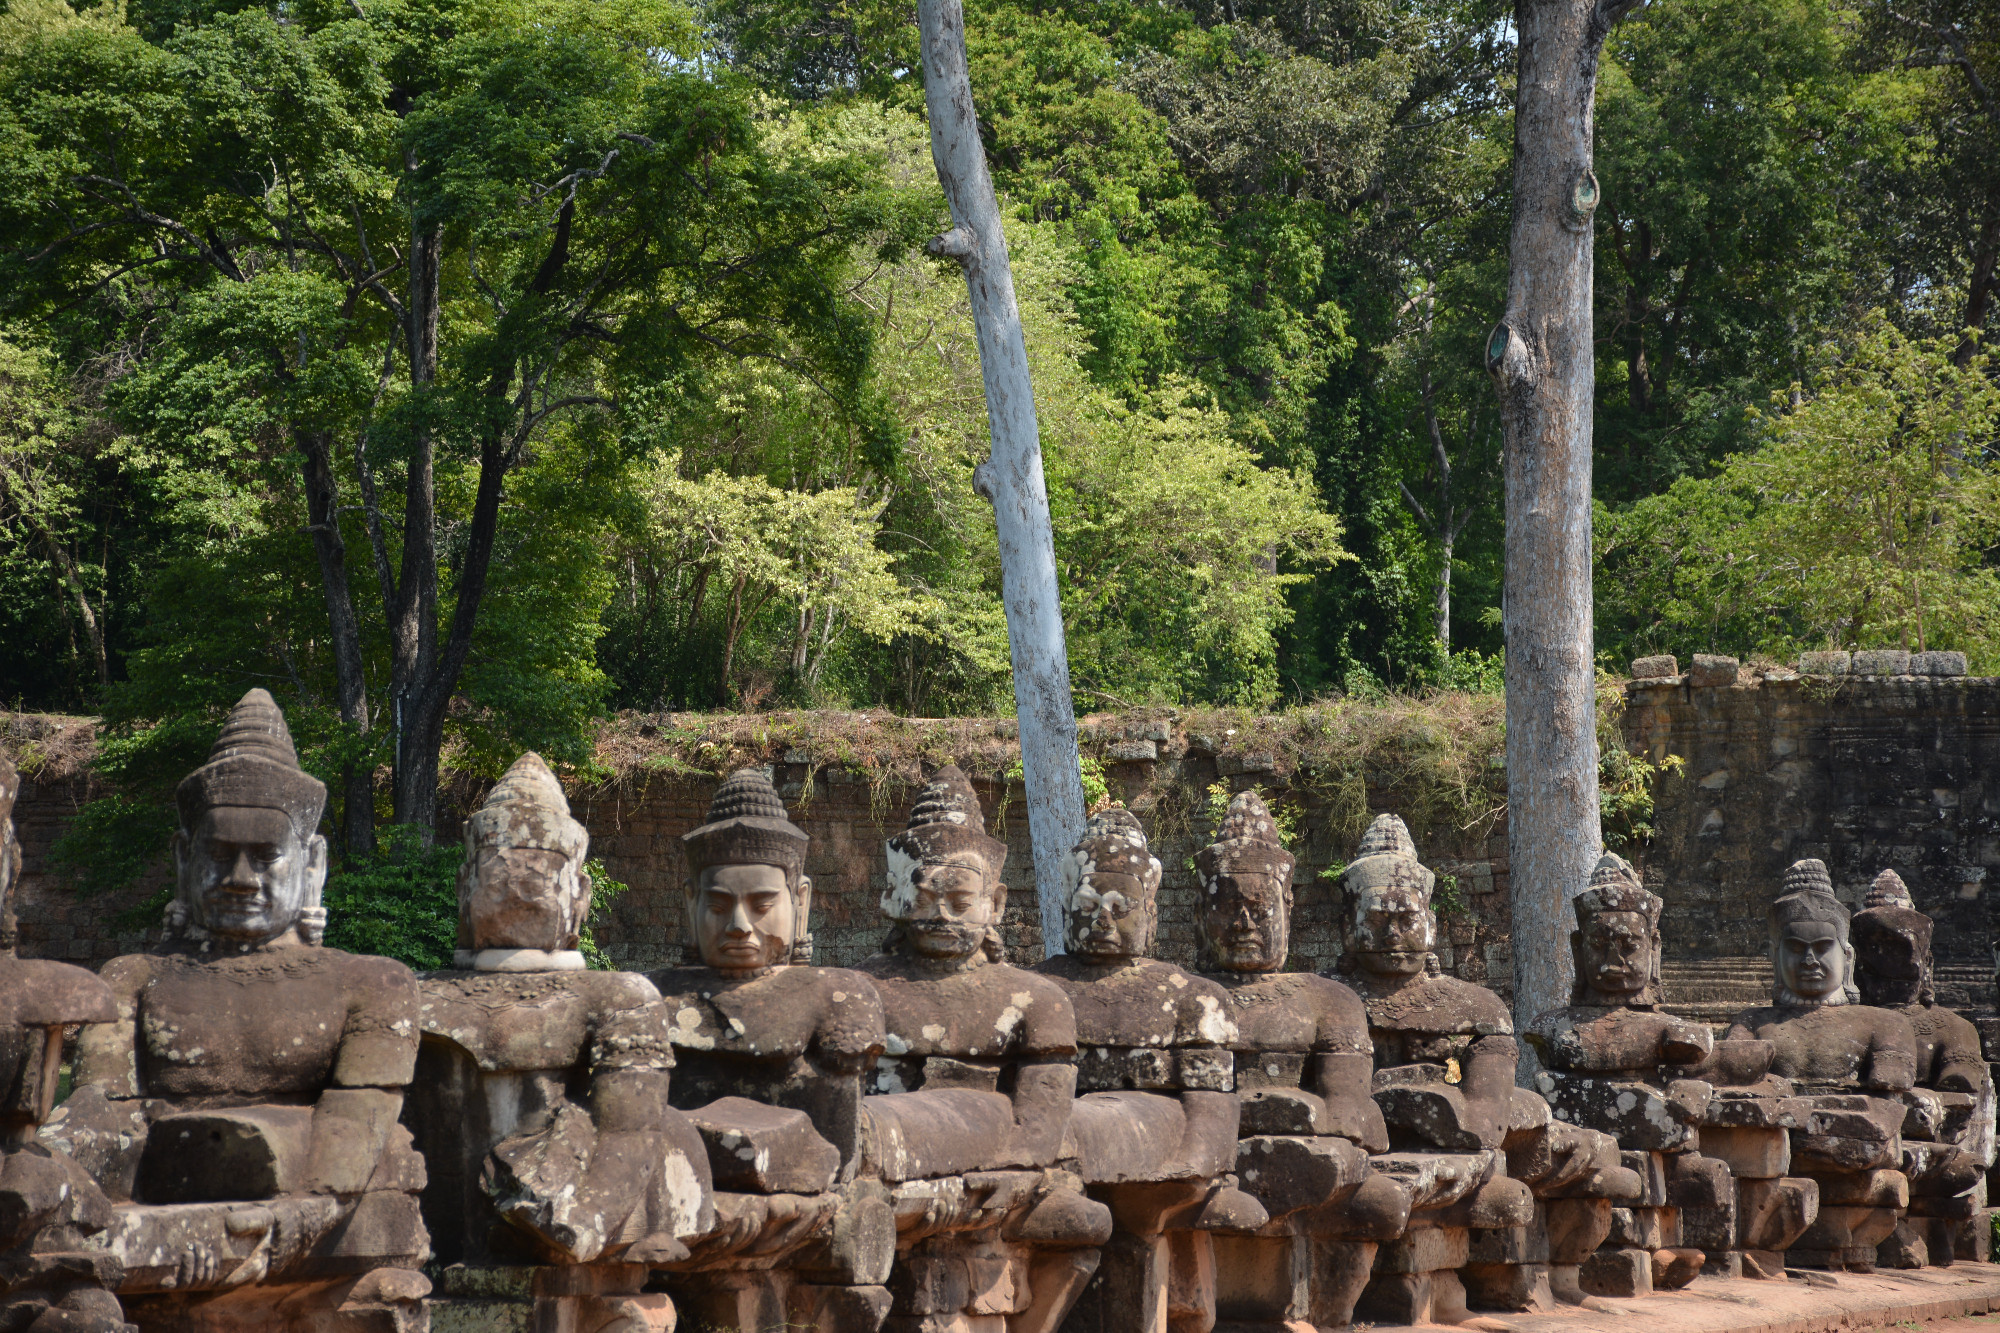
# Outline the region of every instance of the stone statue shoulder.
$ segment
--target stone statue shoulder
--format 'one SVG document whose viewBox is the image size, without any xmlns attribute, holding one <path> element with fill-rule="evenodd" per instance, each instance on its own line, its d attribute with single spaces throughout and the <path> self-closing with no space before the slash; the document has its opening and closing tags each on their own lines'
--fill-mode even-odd
<svg viewBox="0 0 2000 1333">
<path fill-rule="evenodd" d="M 1771 1071 L 1785 1078 L 1815 1082 L 1864 1081 L 1877 1088 L 1895 1090 L 1912 1086 L 1918 1047 L 1916 1033 L 1909 1019 L 1901 1012 L 1869 1006 L 1851 1005 L 1804 1007 L 1762 1006 L 1737 1015 L 1727 1036 L 1757 1038 L 1773 1042 L 1776 1052 Z"/>
<path fill-rule="evenodd" d="M 1363 991 L 1370 1027 L 1382 1031 L 1464 1035 L 1512 1035 L 1514 1031 L 1511 1014 L 1495 992 L 1451 976 L 1432 976 L 1380 994 Z"/>
<path fill-rule="evenodd" d="M 566 1069 L 582 1060 L 611 1033 L 620 1046 L 642 1039 L 648 1008 L 659 998 L 651 983 L 637 974 L 602 971 L 488 972 L 449 970 L 427 974 L 421 979 L 423 1031 L 428 1035 L 453 1042 L 468 1052 L 483 1070 Z"/>
<path fill-rule="evenodd" d="M 117 1013 L 113 992 L 103 979 L 83 968 L 54 961 L 0 956 L 0 1027 L 48 1027 L 78 1023 L 112 1022 Z"/>
<path fill-rule="evenodd" d="M 1136 959 L 1108 972 L 1074 955 L 1064 954 L 1040 963 L 1031 971 L 1056 982 L 1066 992 L 1075 1012 L 1078 1039 L 1081 1044 L 1127 1047 L 1235 1047 L 1238 1037 L 1227 993 L 1213 982 L 1160 959 Z"/>
<path fill-rule="evenodd" d="M 732 979 L 709 967 L 694 965 L 660 969 L 646 975 L 661 995 L 675 1047 L 762 1059 L 795 1058 L 809 1053 L 846 1059 L 868 1057 L 881 1048 L 883 1037 L 882 1003 L 870 978 L 853 970 L 804 966 L 781 967 L 747 979 Z"/>
<path fill-rule="evenodd" d="M 1074 1055 L 1077 1043 L 1076 1013 L 1063 987 L 1050 978 L 1004 963 L 990 963 L 942 975 L 925 975 L 899 954 L 877 954 L 858 968 L 873 981 L 882 1000 L 887 1048 L 892 1054 L 915 1056 L 941 1055 L 987 1059 L 1033 1058 Z"/>
</svg>

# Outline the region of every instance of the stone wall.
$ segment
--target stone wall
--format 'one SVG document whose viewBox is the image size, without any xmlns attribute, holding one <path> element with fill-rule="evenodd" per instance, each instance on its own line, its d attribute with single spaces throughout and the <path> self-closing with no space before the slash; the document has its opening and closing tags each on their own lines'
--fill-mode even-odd
<svg viewBox="0 0 2000 1333">
<path fill-rule="evenodd" d="M 1746 976 L 1766 950 L 1765 910 L 1787 864 L 1805 856 L 1825 860 L 1841 900 L 1857 906 L 1875 874 L 1893 867 L 1907 882 L 1919 908 L 1937 919 L 1935 946 L 1944 1001 L 1960 1008 L 1990 1009 L 1995 914 L 1991 875 L 2000 864 L 2000 679 L 1938 676 L 1811 676 L 1744 669 L 1723 675 L 1728 684 L 1696 684 L 1694 674 L 1631 681 L 1624 724 L 1629 743 L 1656 760 L 1680 755 L 1685 771 L 1661 781 L 1656 797 L 1655 837 L 1644 858 L 1645 882 L 1666 900 L 1664 953 L 1669 960 L 1742 960 Z M 1721 978 L 1730 970 L 1718 964 L 1705 974 Z"/>
<path fill-rule="evenodd" d="M 857 739 L 815 748 L 763 740 L 705 741 L 672 749 L 673 724 L 623 718 L 606 744 L 618 781 L 571 787 L 572 808 L 592 832 L 592 853 L 628 888 L 597 935 L 611 957 L 625 968 L 652 968 L 680 959 L 684 934 L 682 834 L 701 823 L 721 771 L 763 756 L 795 819 L 812 837 L 807 870 L 815 885 L 811 921 L 818 962 L 849 965 L 876 951 L 884 933 L 877 905 L 885 874 L 884 840 L 903 825 L 922 771 L 948 759 L 967 767 L 987 809 L 990 830 L 1008 842 L 1006 940 L 1017 961 L 1041 957 L 1026 816 L 1019 783 L 1003 776 L 1017 758 L 1008 722 L 864 719 Z M 1270 719 L 1194 732 L 1158 710 L 1145 716 L 1086 719 L 1084 740 L 1110 791 L 1140 814 L 1165 870 L 1160 897 L 1159 954 L 1184 965 L 1195 958 L 1195 893 L 1190 860 L 1213 826 L 1208 807 L 1217 797 L 1255 786 L 1292 822 L 1298 863 L 1292 944 L 1296 969 L 1334 967 L 1340 950 L 1332 879 L 1373 811 L 1409 813 L 1426 805 L 1399 790 L 1397 765 L 1384 759 L 1344 784 L 1307 772 Z M 164 857 L 142 882 L 120 893 L 80 897 L 50 865 L 49 848 L 81 804 L 98 791 L 87 775 L 88 745 L 69 735 L 65 765 L 45 765 L 25 778 L 17 813 L 26 859 L 18 899 L 24 955 L 62 958 L 89 966 L 144 946 L 158 932 L 135 917 L 166 882 Z M 1411 826 L 1427 863 L 1457 881 L 1443 923 L 1440 964 L 1462 978 L 1511 989 L 1504 812 L 1483 788 L 1470 821 L 1448 808 Z M 16 750 L 46 746 L 60 729 L 88 728 L 87 720 L 13 716 L 0 733 Z M 450 839 L 484 788 L 459 782 L 445 792 L 439 834 Z M 687 754 L 711 767 L 707 774 L 688 771 Z"/>
<path fill-rule="evenodd" d="M 1629 744 L 1657 760 L 1681 756 L 1682 772 L 1659 782 L 1653 845 L 1636 855 L 1648 884 L 1663 896 L 1670 995 L 1720 1019 L 1764 997 L 1765 908 L 1785 866 L 1802 855 L 1826 859 L 1842 897 L 1856 903 L 1877 870 L 1894 866 L 1939 925 L 1936 943 L 1944 999 L 1962 1009 L 1990 1010 L 1994 913 L 1990 876 L 2000 861 L 2000 678 L 1812 676 L 1745 670 L 1631 681 L 1622 723 Z M 1026 822 L 1018 784 L 1003 777 L 1014 758 L 1009 723 L 874 718 L 838 746 L 769 740 L 781 727 L 757 722 L 753 742 L 704 741 L 669 751 L 675 724 L 620 720 L 614 783 L 572 788 L 573 803 L 612 875 L 631 885 L 600 936 L 622 965 L 647 968 L 679 958 L 683 933 L 681 834 L 700 823 L 720 772 L 740 762 L 767 762 L 794 815 L 810 834 L 817 957 L 829 964 L 853 964 L 878 946 L 884 838 L 901 825 L 921 770 L 952 758 L 968 768 L 1009 851 L 1007 941 L 1018 959 L 1040 956 Z M 1346 787 L 1311 771 L 1302 726 L 1278 727 L 1253 719 L 1236 732 L 1158 711 L 1086 721 L 1085 750 L 1100 761 L 1110 790 L 1140 813 L 1165 867 L 1159 952 L 1184 964 L 1194 953 L 1194 890 L 1189 861 L 1210 827 L 1211 788 L 1257 787 L 1292 816 L 1298 860 L 1293 965 L 1319 971 L 1338 961 L 1332 879 L 1369 812 L 1418 810 L 1389 764 L 1374 764 Z M 131 915 L 166 882 L 163 866 L 127 892 L 82 899 L 52 873 L 48 848 L 93 789 L 84 771 L 86 720 L 12 718 L 7 740 L 69 755 L 26 778 L 17 817 L 27 863 L 20 899 L 24 953 L 93 965 L 142 945 L 151 933 Z M 1454 974 L 1507 991 L 1511 980 L 1504 814 L 1473 820 L 1442 810 L 1411 822 L 1425 859 L 1456 879 L 1459 911 L 1445 914 L 1442 964 Z M 453 790 L 440 831 L 449 837 L 478 789 Z M 1347 713 L 1326 725 L 1375 725 Z"/>
</svg>

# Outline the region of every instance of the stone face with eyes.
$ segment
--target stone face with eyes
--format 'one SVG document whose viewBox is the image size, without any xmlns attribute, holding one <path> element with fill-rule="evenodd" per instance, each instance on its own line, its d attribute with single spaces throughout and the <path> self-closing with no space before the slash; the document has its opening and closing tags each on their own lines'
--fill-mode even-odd
<svg viewBox="0 0 2000 1333">
<path fill-rule="evenodd" d="M 697 945 L 704 965 L 728 972 L 769 968 L 790 962 L 797 929 L 793 895 L 783 867 L 755 864 L 706 866 L 699 876 L 692 915 Z"/>
<path fill-rule="evenodd" d="M 1200 925 L 1204 950 L 1216 969 L 1238 972 L 1274 972 L 1282 969 L 1289 951 L 1289 885 L 1277 876 L 1261 869 L 1217 873 L 1203 896 Z"/>
<path fill-rule="evenodd" d="M 1369 887 L 1356 896 L 1351 936 L 1353 956 L 1363 970 L 1384 977 L 1407 977 L 1422 974 L 1436 937 L 1435 919 L 1421 888 L 1392 884 Z"/>
<path fill-rule="evenodd" d="M 323 837 L 301 838 L 297 824 L 284 810 L 228 806 L 204 810 L 185 833 L 176 835 L 175 850 L 183 900 L 190 907 L 197 924 L 217 938 L 259 945 L 292 930 L 326 874 L 326 851 Z"/>
<path fill-rule="evenodd" d="M 909 952 L 923 959 L 949 964 L 969 960 L 979 951 L 997 925 L 1005 898 L 990 885 L 986 857 L 976 853 L 956 850 L 936 860 L 920 862 L 910 867 L 903 883 L 895 884 L 881 896 L 881 910 L 896 927 Z"/>
</svg>

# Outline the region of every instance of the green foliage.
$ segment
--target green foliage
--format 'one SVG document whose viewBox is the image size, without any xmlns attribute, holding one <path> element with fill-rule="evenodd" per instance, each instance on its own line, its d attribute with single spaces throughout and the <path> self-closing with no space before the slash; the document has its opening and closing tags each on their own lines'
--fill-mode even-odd
<svg viewBox="0 0 2000 1333">
<path fill-rule="evenodd" d="M 457 841 L 426 846 L 413 829 L 394 825 L 384 830 L 377 857 L 348 864 L 329 876 L 322 898 L 329 917 L 324 944 L 352 952 L 396 958 L 419 972 L 452 967 L 459 916 L 457 877 L 464 849 Z"/>
<path fill-rule="evenodd" d="M 618 897 L 629 891 L 629 885 L 611 877 L 600 859 L 593 858 L 584 865 L 584 872 L 589 875 L 592 883 L 592 900 L 590 909 L 580 934 L 579 949 L 584 954 L 590 968 L 597 970 L 618 970 L 617 966 L 603 950 L 596 937 L 596 931 L 609 920 L 612 905 Z"/>
<path fill-rule="evenodd" d="M 1964 649 L 1982 668 L 2000 662 L 2000 577 L 1987 557 L 2000 532 L 2000 473 L 1995 470 L 2000 398 L 1982 357 L 1955 364 L 1956 338 L 1910 340 L 1879 321 L 1851 344 L 1826 350 L 1826 365 L 1807 390 L 1776 396 L 1771 416 L 1758 415 L 1755 447 L 1731 457 L 1713 477 L 1686 480 L 1621 512 L 1599 512 L 1598 531 L 1600 640 L 1621 640 L 1633 649 L 1762 653 L 1785 659 L 1802 648 L 1937 645 Z"/>
</svg>

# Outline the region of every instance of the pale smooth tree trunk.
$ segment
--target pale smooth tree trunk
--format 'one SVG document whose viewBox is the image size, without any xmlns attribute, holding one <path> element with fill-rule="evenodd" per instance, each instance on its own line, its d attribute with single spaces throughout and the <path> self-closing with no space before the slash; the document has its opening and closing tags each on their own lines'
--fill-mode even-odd
<svg viewBox="0 0 2000 1333">
<path fill-rule="evenodd" d="M 1519 1024 L 1569 1002 L 1571 978 L 1569 899 L 1584 888 L 1601 850 L 1593 661 L 1591 504 L 1593 391 L 1592 220 L 1599 191 L 1593 169 L 1593 99 L 1600 49 L 1611 26 L 1634 0 L 1517 0 L 1519 56 L 1509 285 L 1505 315 L 1488 340 L 1487 363 L 1497 385 L 1505 433 L 1505 542 L 1506 752 L 1515 1016 Z"/>
<path fill-rule="evenodd" d="M 1031 838 L 1045 957 L 1063 952 L 1063 862 L 1086 824 L 1077 737 L 1039 436 L 1025 345 L 1000 216 L 978 131 L 966 62 L 961 0 L 919 0 L 926 99 L 935 166 L 952 214 L 953 230 L 931 242 L 931 251 L 958 259 L 965 273 L 976 330 L 991 434 L 991 456 L 975 470 L 974 488 L 994 505 Z"/>
</svg>

